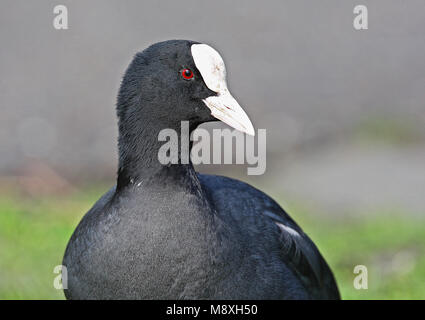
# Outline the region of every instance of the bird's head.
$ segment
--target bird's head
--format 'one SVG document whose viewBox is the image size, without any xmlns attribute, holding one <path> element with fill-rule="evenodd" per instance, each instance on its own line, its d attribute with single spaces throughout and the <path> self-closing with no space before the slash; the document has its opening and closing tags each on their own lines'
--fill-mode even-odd
<svg viewBox="0 0 425 320">
<path fill-rule="evenodd" d="M 226 79 L 226 70 L 223 60 L 218 52 L 208 45 L 186 40 L 172 40 L 154 44 L 136 55 L 127 70 L 122 82 L 118 98 L 117 111 L 120 123 L 130 123 L 134 124 L 140 119 L 145 121 L 153 121 L 161 128 L 174 127 L 182 121 L 189 121 L 192 129 L 202 123 L 219 119 L 233 128 L 254 136 L 254 128 L 247 115 L 228 90 Z"/>
</svg>

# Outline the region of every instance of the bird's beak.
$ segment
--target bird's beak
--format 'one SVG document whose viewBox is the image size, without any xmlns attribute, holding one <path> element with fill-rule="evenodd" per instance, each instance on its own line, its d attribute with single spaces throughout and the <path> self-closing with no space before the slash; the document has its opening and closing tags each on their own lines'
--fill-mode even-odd
<svg viewBox="0 0 425 320">
<path fill-rule="evenodd" d="M 211 96 L 202 100 L 211 111 L 211 115 L 227 124 L 231 127 L 240 131 L 248 134 L 254 136 L 255 132 L 252 124 L 249 118 L 245 112 L 239 104 L 233 97 L 227 89 L 223 92 L 221 92 L 215 96 Z"/>
<path fill-rule="evenodd" d="M 191 48 L 192 55 L 196 66 L 198 69 L 207 87 L 216 94 L 202 100 L 211 111 L 212 116 L 222 121 L 232 127 L 248 134 L 254 136 L 255 132 L 252 123 L 245 112 L 231 94 L 227 88 L 226 77 L 226 71 L 224 63 L 219 53 L 211 47 L 205 44 L 194 44 Z"/>
</svg>

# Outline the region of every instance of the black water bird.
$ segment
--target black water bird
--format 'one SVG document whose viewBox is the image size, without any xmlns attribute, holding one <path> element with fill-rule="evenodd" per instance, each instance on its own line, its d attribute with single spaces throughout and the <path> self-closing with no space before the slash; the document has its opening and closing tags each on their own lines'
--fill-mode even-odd
<svg viewBox="0 0 425 320">
<path fill-rule="evenodd" d="M 166 128 L 173 129 L 180 134 L 181 121 L 189 121 L 190 132 L 203 122 L 219 119 L 231 126 L 248 134 L 254 134 L 254 129 L 248 117 L 227 89 L 224 63 L 217 51 L 205 44 L 182 40 L 173 40 L 155 44 L 135 55 L 123 78 L 117 101 L 117 114 L 119 121 L 119 163 L 117 184 L 97 201 L 81 221 L 69 241 L 63 263 L 67 268 L 68 289 L 64 291 L 67 299 L 339 299 L 339 294 L 332 272 L 314 244 L 301 229 L 277 203 L 262 192 L 243 182 L 224 177 L 196 173 L 192 164 L 162 164 L 158 157 L 159 149 L 164 142 L 158 140 L 159 131 Z"/>
</svg>

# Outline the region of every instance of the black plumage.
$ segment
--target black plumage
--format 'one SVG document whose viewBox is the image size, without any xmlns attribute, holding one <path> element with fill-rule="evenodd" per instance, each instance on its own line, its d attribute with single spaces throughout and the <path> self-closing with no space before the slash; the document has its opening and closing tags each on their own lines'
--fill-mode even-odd
<svg viewBox="0 0 425 320">
<path fill-rule="evenodd" d="M 172 128 L 179 132 L 181 120 L 189 120 L 191 131 L 201 123 L 216 120 L 202 100 L 217 93 L 208 88 L 194 62 L 190 48 L 196 42 L 179 40 L 158 43 L 137 54 L 128 68 L 122 82 L 117 103 L 117 113 L 119 121 L 119 164 L 117 185 L 104 195 L 83 218 L 69 241 L 63 262 L 68 272 L 68 288 L 64 291 L 67 299 L 339 299 L 339 293 L 332 273 L 316 247 L 300 228 L 276 202 L 262 192 L 243 182 L 225 177 L 197 174 L 191 164 L 162 165 L 158 160 L 158 134 L 161 129 Z M 191 68 L 195 77 L 190 81 L 181 78 L 181 68 Z"/>
</svg>

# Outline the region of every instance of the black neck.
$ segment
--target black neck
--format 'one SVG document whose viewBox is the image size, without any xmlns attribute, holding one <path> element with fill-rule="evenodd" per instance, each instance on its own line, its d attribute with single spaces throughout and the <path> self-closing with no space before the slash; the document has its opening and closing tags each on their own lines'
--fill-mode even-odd
<svg viewBox="0 0 425 320">
<path fill-rule="evenodd" d="M 184 142 L 182 143 L 182 135 L 180 122 L 162 124 L 157 121 L 143 121 L 140 119 L 134 119 L 135 122 L 119 122 L 119 162 L 117 184 L 117 189 L 121 189 L 130 184 L 137 183 L 141 181 L 149 181 L 153 183 L 162 183 L 165 179 L 169 183 L 174 182 L 178 184 L 192 184 L 191 180 L 196 177 L 194 169 L 189 156 L 189 159 L 184 158 L 182 165 L 182 152 L 184 157 L 185 151 L 190 151 L 191 143 L 187 145 L 189 140 L 184 131 L 183 136 Z M 166 143 L 172 143 L 167 141 L 159 141 L 159 134 L 162 129 L 173 129 L 177 134 L 177 145 L 173 145 L 178 151 L 178 164 L 163 164 L 159 161 L 158 156 L 160 148 Z M 188 134 L 197 126 L 191 123 Z M 187 144 L 186 150 L 182 150 L 182 144 L 184 149 Z"/>
</svg>

